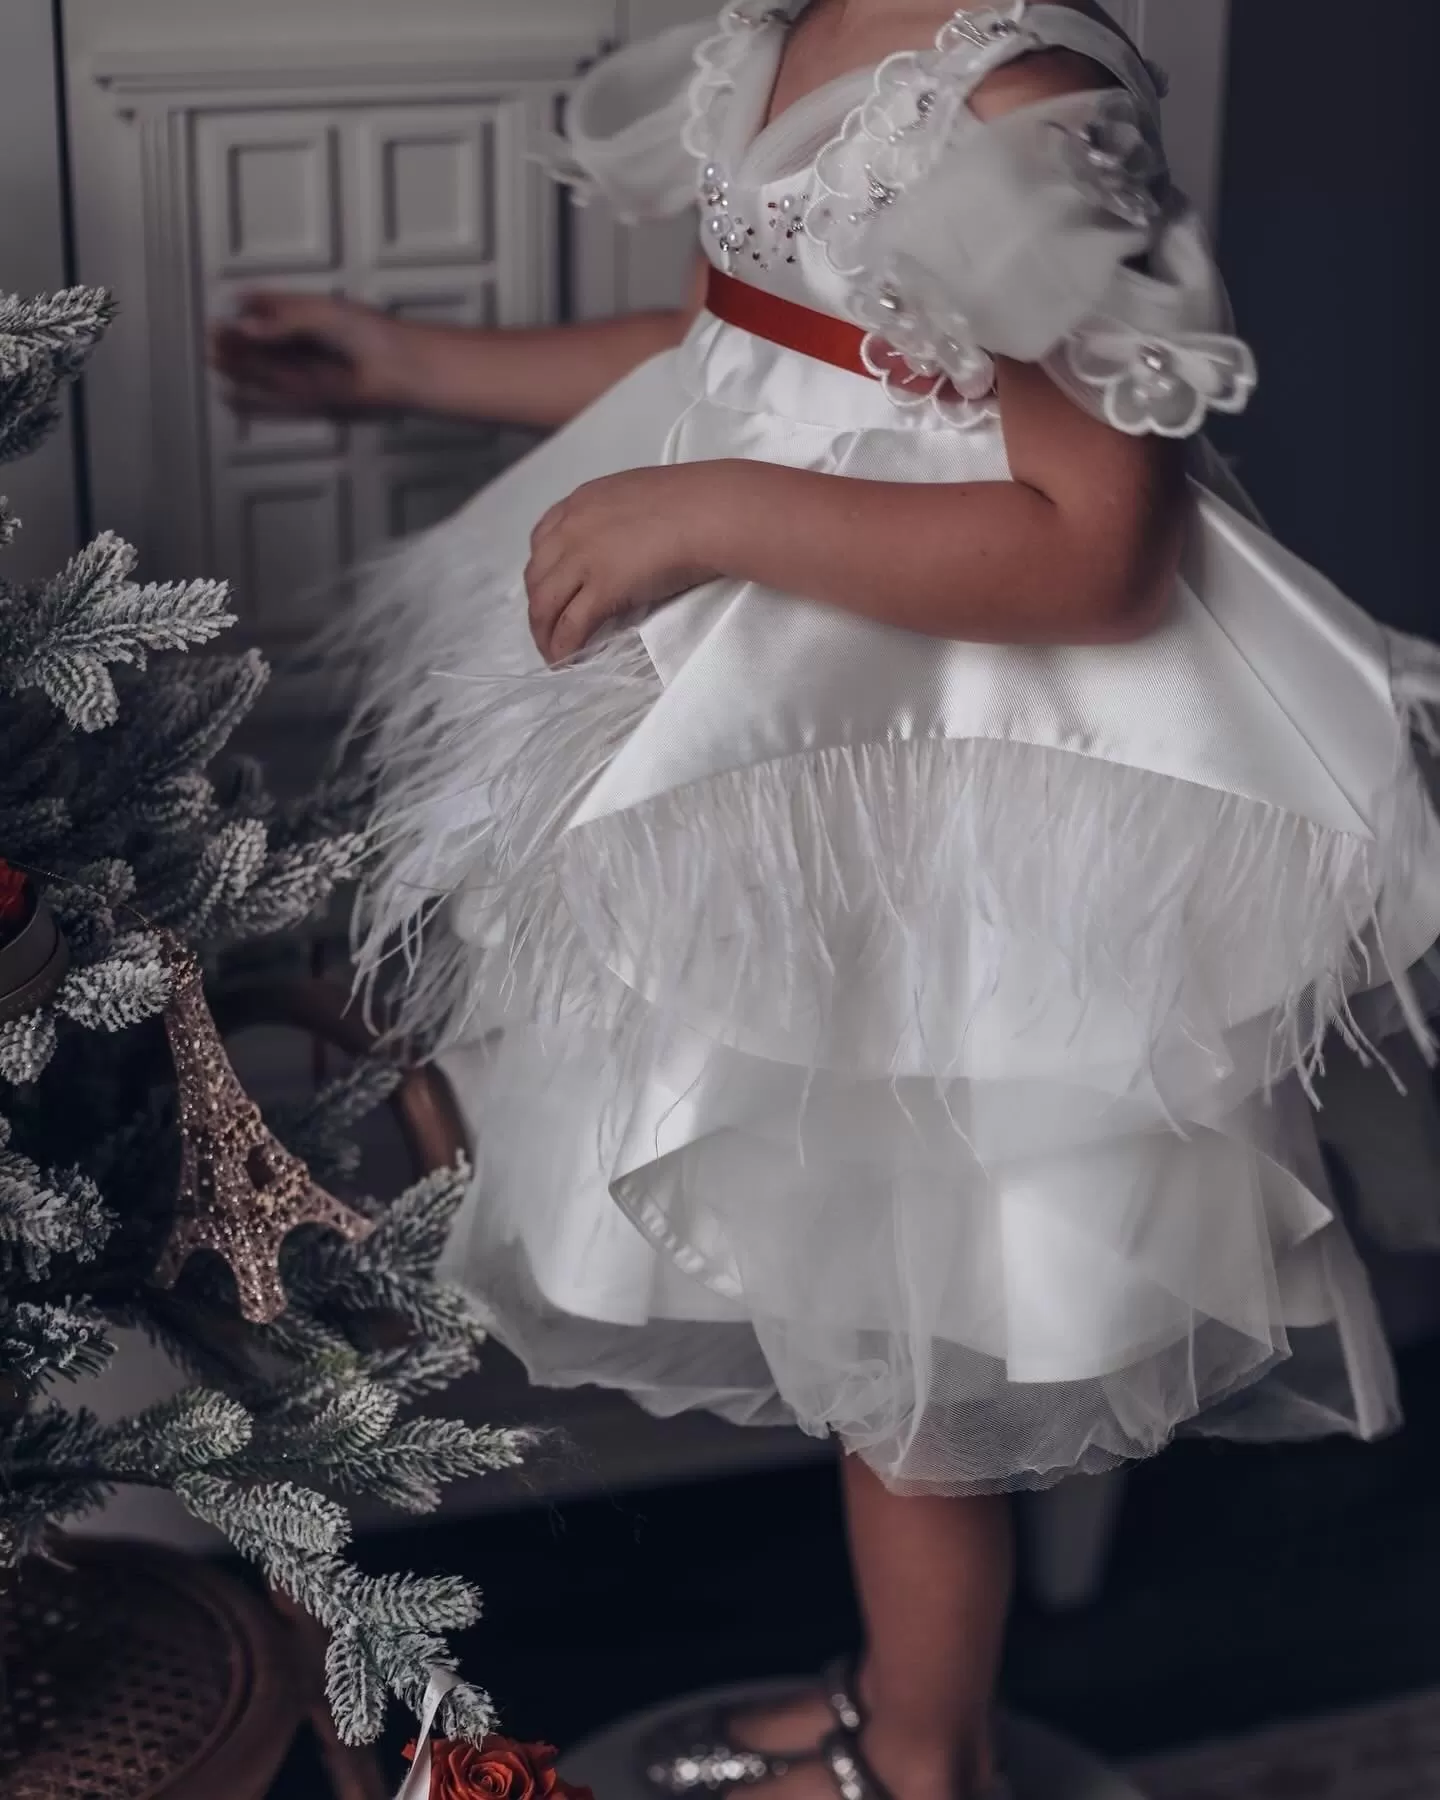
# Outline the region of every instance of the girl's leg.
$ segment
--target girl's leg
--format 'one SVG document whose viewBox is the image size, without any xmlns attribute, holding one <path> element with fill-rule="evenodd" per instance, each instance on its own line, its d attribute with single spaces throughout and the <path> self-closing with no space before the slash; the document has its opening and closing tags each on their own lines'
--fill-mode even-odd
<svg viewBox="0 0 1440 1800">
<path fill-rule="evenodd" d="M 861 1745 L 875 1773 L 898 1800 L 975 1800 L 994 1775 L 992 1733 L 994 1694 L 1012 1586 L 1013 1546 L 1009 1504 L 1003 1499 L 897 1498 L 857 1457 L 846 1459 L 844 1479 L 853 1567 L 868 1639 L 859 1688 L 869 1721 Z M 818 1697 L 748 1714 L 735 1722 L 736 1736 L 759 1749 L 781 1751 L 814 1744 L 832 1727 L 829 1712 Z M 826 1772 L 806 1765 L 775 1785 L 776 1800 L 810 1800 L 834 1792 Z"/>
</svg>

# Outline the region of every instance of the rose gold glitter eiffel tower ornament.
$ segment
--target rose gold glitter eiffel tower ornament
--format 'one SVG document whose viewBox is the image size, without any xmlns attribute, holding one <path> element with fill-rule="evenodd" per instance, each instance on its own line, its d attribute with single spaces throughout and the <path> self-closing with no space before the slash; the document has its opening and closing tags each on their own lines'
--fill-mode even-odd
<svg viewBox="0 0 1440 1800">
<path fill-rule="evenodd" d="M 173 1287 L 190 1255 L 204 1249 L 220 1254 L 234 1273 L 242 1316 L 261 1324 L 279 1318 L 287 1304 L 279 1272 L 279 1254 L 285 1236 L 303 1224 L 323 1225 L 355 1243 L 370 1234 L 372 1223 L 317 1185 L 303 1161 L 286 1150 L 270 1132 L 233 1068 L 204 995 L 199 962 L 192 952 L 167 934 L 163 942 L 175 985 L 164 1017 L 176 1073 L 182 1159 L 175 1221 L 154 1277 L 160 1286 Z"/>
</svg>

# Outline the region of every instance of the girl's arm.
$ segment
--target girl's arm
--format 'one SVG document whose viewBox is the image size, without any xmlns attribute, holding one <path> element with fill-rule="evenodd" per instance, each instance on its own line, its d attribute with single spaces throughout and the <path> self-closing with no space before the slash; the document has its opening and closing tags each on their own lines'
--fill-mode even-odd
<svg viewBox="0 0 1440 1800">
<path fill-rule="evenodd" d="M 843 479 L 742 462 L 713 465 L 709 498 L 693 520 L 703 560 L 728 573 L 930 636 L 1020 644 L 1117 642 L 1142 635 L 1158 621 L 1170 596 L 1179 564 L 1186 516 L 1185 448 L 1165 439 L 1127 437 L 1075 408 L 1039 368 L 1002 363 L 999 388 L 1014 482 L 935 486 Z"/>
<path fill-rule="evenodd" d="M 640 363 L 681 341 L 700 307 L 703 285 L 698 273 L 690 299 L 680 308 L 591 323 L 532 329 L 472 329 L 399 320 L 360 304 L 319 295 L 261 293 L 249 296 L 236 320 L 214 328 L 211 357 L 237 410 L 259 415 L 302 416 L 414 411 L 541 428 L 565 424 Z"/>
<path fill-rule="evenodd" d="M 1141 636 L 1159 622 L 1174 586 L 1186 521 L 1185 448 L 1168 440 L 1130 438 L 1083 413 L 1039 369 L 1010 363 L 1001 367 L 1001 397 L 1014 482 L 934 485 L 863 480 L 740 460 L 691 463 L 613 476 L 583 487 L 540 521 L 527 578 L 532 626 L 540 651 L 553 663 L 576 653 L 608 618 L 655 604 L 719 575 L 748 580 L 895 626 L 942 638 L 1035 645 L 1118 643 Z"/>
</svg>

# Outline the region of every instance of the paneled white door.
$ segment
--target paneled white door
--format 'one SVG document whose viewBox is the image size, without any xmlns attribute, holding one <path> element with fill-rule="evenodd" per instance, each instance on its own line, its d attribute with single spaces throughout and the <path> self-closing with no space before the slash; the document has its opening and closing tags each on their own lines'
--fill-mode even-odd
<svg viewBox="0 0 1440 1800">
<path fill-rule="evenodd" d="M 77 157 L 77 180 L 95 182 L 83 211 L 116 261 L 109 267 L 93 237 L 82 239 L 85 273 L 131 300 L 127 319 L 91 390 L 97 510 L 133 533 L 156 570 L 217 573 L 231 580 L 247 637 L 281 653 L 329 616 L 343 570 L 446 514 L 530 441 L 512 430 L 405 421 L 360 424 L 236 422 L 203 367 L 206 324 L 231 312 L 245 289 L 268 287 L 345 293 L 403 316 L 482 326 L 552 321 L 562 311 L 560 200 L 532 158 L 593 34 L 569 41 L 437 55 L 430 46 L 295 50 L 282 64 L 235 46 L 100 53 L 90 75 L 107 108 L 111 154 L 102 168 Z M 117 243 L 114 212 L 93 203 L 99 192 L 135 221 L 133 233 Z M 112 156 L 117 137 L 132 181 L 116 193 Z"/>
<path fill-rule="evenodd" d="M 196 116 L 191 139 L 198 236 L 195 273 L 202 311 L 224 317 L 245 289 L 265 285 L 342 292 L 404 317 L 468 325 L 521 323 L 555 316 L 552 195 L 537 192 L 525 159 L 549 96 L 504 94 L 474 101 L 213 110 Z M 335 572 L 449 513 L 516 450 L 515 433 L 419 424 L 239 424 L 206 387 L 203 405 L 208 513 L 215 564 L 236 582 L 250 623 L 266 643 L 281 644 L 321 622 Z"/>
</svg>

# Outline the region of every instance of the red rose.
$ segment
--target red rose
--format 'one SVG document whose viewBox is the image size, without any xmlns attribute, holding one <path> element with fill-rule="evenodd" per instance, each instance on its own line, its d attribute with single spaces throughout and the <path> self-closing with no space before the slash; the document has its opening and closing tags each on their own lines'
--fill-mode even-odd
<svg viewBox="0 0 1440 1800">
<path fill-rule="evenodd" d="M 545 1744 L 522 1744 L 498 1735 L 490 1735 L 478 1746 L 458 1740 L 440 1739 L 431 1740 L 430 1800 L 595 1800 L 589 1789 L 565 1783 L 556 1770 L 557 1751 Z M 412 1743 L 404 1754 L 413 1761 L 418 1747 Z"/>
<path fill-rule="evenodd" d="M 27 879 L 0 858 L 0 927 L 17 926 L 24 920 L 27 910 Z"/>
</svg>

